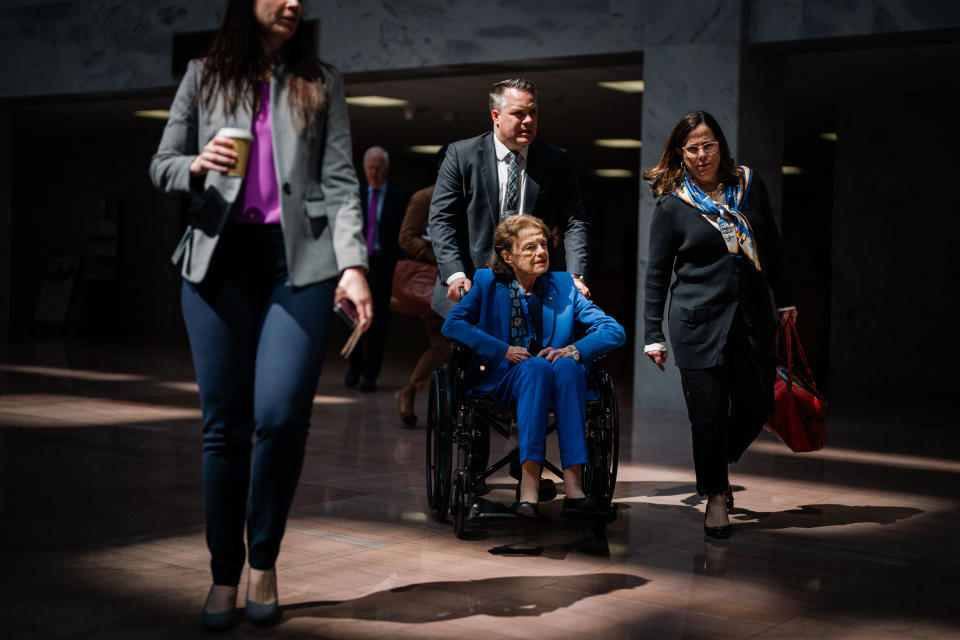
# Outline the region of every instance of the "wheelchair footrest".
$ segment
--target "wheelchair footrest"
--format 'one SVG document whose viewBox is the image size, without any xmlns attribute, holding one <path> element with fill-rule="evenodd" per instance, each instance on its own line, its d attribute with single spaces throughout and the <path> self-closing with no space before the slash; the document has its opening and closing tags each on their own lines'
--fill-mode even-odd
<svg viewBox="0 0 960 640">
<path fill-rule="evenodd" d="M 469 517 L 471 520 L 478 519 L 518 519 L 520 516 L 510 511 L 509 507 L 505 505 L 487 500 L 481 497 L 475 497 L 469 511 Z"/>
<path fill-rule="evenodd" d="M 606 510 L 593 512 L 580 512 L 573 510 L 568 510 L 564 512 L 564 516 L 569 520 L 602 522 L 607 523 L 615 521 L 617 517 L 618 504 L 611 502 Z"/>
</svg>

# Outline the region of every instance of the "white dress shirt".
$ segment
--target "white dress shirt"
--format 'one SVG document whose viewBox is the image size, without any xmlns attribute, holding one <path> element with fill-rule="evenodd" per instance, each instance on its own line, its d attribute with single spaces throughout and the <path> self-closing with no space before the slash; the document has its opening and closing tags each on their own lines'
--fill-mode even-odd
<svg viewBox="0 0 960 640">
<path fill-rule="evenodd" d="M 499 218 L 502 219 L 505 211 L 505 200 L 506 188 L 509 171 L 509 155 L 510 151 L 497 137 L 495 132 L 493 137 L 497 162 L 498 184 L 498 210 Z M 529 147 L 525 147 L 518 151 L 517 161 L 520 170 L 519 183 L 519 199 L 517 211 L 521 213 L 531 213 L 525 211 L 525 185 L 527 177 L 526 170 L 526 161 Z M 466 277 L 465 272 L 456 272 L 446 279 L 447 286 L 456 279 Z"/>
</svg>

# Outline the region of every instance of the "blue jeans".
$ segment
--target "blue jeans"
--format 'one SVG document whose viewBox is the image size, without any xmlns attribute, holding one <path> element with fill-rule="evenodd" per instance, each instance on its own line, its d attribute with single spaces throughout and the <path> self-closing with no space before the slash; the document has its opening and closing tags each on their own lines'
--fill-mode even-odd
<svg viewBox="0 0 960 640">
<path fill-rule="evenodd" d="M 554 409 L 561 459 L 561 468 L 588 463 L 585 439 L 586 381 L 583 367 L 572 358 L 559 358 L 552 364 L 543 358 L 531 357 L 511 367 L 499 382 L 493 396 L 500 402 L 516 406 L 520 461 L 533 460 L 543 464 L 547 421 L 550 409 Z"/>
<path fill-rule="evenodd" d="M 300 288 L 290 284 L 280 226 L 227 224 L 207 276 L 199 286 L 183 281 L 181 303 L 198 381 L 203 415 L 203 481 L 207 539 L 214 584 L 236 586 L 245 562 L 244 525 L 246 520 L 250 566 L 265 571 L 274 566 L 300 474 L 313 400 L 321 368 L 336 282 L 332 279 Z"/>
</svg>

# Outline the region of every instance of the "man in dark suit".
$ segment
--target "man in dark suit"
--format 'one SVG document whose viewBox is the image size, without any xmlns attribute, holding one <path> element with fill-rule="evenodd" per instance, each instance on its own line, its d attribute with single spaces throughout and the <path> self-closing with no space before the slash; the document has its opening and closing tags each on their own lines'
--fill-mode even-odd
<svg viewBox="0 0 960 640">
<path fill-rule="evenodd" d="M 373 301 L 373 321 L 365 337 L 350 356 L 349 367 L 344 381 L 347 386 L 358 386 L 361 391 L 376 391 L 376 382 L 382 363 L 390 315 L 389 302 L 395 266 L 402 254 L 398 241 L 399 231 L 410 196 L 409 192 L 401 186 L 387 182 L 389 170 L 389 155 L 383 147 L 373 146 L 364 153 L 363 166 L 366 182 L 360 186 L 360 198 L 363 210 L 363 234 L 366 241 L 370 266 L 367 275 Z"/>
<path fill-rule="evenodd" d="M 439 173 L 429 213 L 429 231 L 439 267 L 439 279 L 432 302 L 433 308 L 444 317 L 459 298 L 459 289 L 470 290 L 475 269 L 484 267 L 493 254 L 493 230 L 502 219 L 515 213 L 533 214 L 544 220 L 549 227 L 558 226 L 564 240 L 567 270 L 573 274 L 578 289 L 589 298 L 589 290 L 585 284 L 588 262 L 588 223 L 574 172 L 565 150 L 536 140 L 538 116 L 536 85 L 527 79 L 510 79 L 496 83 L 490 92 L 489 104 L 494 131 L 450 144 Z"/>
</svg>

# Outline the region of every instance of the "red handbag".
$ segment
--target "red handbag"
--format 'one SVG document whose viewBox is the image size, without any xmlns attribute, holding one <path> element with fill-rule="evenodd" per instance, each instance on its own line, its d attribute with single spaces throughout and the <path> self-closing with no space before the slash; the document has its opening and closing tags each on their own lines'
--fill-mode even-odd
<svg viewBox="0 0 960 640">
<path fill-rule="evenodd" d="M 825 420 L 827 409 L 827 402 L 816 386 L 794 323 L 790 322 L 777 333 L 783 336 L 786 350 L 786 360 L 778 358 L 774 391 L 774 407 L 765 428 L 776 436 L 794 452 L 808 452 L 822 449 L 826 442 Z M 794 345 L 804 371 L 794 371 Z"/>
</svg>

